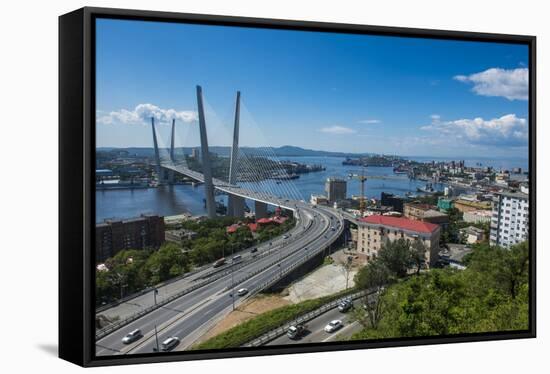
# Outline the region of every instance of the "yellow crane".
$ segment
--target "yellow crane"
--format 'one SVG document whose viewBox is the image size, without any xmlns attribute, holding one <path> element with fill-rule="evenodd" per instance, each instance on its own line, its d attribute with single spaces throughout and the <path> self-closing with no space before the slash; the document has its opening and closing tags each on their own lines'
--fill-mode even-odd
<svg viewBox="0 0 550 374">
<path fill-rule="evenodd" d="M 361 217 L 363 217 L 366 208 L 365 189 L 365 183 L 367 179 L 364 168 L 363 166 L 361 174 L 350 173 L 349 176 L 350 180 L 352 178 L 356 179 L 360 181 L 360 189 L 359 208 Z"/>
</svg>

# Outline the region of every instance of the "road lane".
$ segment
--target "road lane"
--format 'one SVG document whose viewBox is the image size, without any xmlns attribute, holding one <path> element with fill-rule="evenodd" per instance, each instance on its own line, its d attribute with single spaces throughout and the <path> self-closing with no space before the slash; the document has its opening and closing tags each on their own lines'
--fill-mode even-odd
<svg viewBox="0 0 550 374">
<path fill-rule="evenodd" d="M 97 342 L 97 355 L 131 352 L 151 352 L 156 343 L 151 333 L 156 325 L 160 325 L 167 321 L 171 321 L 179 314 L 183 315 L 159 334 L 159 341 L 170 336 L 178 336 L 184 338 L 191 336 L 201 327 L 229 311 L 232 301 L 226 288 L 231 286 L 231 275 L 227 275 L 206 286 L 190 293 L 150 313 L 107 336 Z M 335 220 L 340 222 L 338 217 L 332 219 L 327 218 L 334 215 L 333 211 L 316 210 L 304 205 L 300 207 L 300 213 L 305 212 L 301 224 L 312 218 L 311 224 L 302 236 L 295 241 L 289 240 L 285 246 L 271 254 L 234 272 L 233 277 L 237 283 L 235 289 L 242 287 L 252 288 L 274 277 L 277 273 L 299 261 L 309 254 L 303 249 L 309 245 L 313 248 L 332 242 L 340 232 L 329 230 Z M 145 337 L 127 347 L 120 341 L 124 335 L 136 328 L 141 329 Z M 276 265 L 270 267 L 249 280 L 241 281 L 247 274 L 257 271 L 271 262 L 278 259 L 282 259 L 280 268 Z M 205 313 L 199 313 L 202 309 L 196 311 L 192 310 L 199 302 L 206 299 L 210 300 L 205 305 Z"/>
<path fill-rule="evenodd" d="M 299 344 L 325 342 L 338 340 L 342 337 L 348 336 L 361 329 L 361 325 L 353 320 L 351 317 L 351 310 L 345 313 L 340 312 L 337 307 L 332 309 L 311 320 L 307 324 L 307 332 L 301 339 L 293 340 L 289 338 L 286 334 L 279 337 L 265 344 L 270 346 L 277 345 Z M 328 333 L 324 331 L 325 326 L 332 320 L 341 320 L 343 323 L 343 327 L 336 331 L 331 333 Z M 354 308 L 360 307 L 360 303 L 357 299 L 354 303 Z"/>
</svg>

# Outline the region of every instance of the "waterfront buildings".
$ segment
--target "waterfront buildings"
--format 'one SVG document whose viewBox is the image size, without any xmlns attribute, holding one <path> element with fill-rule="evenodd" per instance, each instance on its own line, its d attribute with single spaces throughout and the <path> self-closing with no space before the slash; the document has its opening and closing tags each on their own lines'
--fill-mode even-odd
<svg viewBox="0 0 550 374">
<path fill-rule="evenodd" d="M 403 213 L 403 207 L 404 203 L 403 198 L 402 198 L 391 193 L 382 192 L 381 195 L 381 205 L 384 206 L 391 207 L 393 211 L 399 212 Z"/>
<path fill-rule="evenodd" d="M 322 195 L 316 195 L 312 194 L 310 199 L 310 203 L 313 205 L 328 205 L 328 200 L 326 196 Z"/>
<path fill-rule="evenodd" d="M 438 200 L 437 207 L 440 211 L 445 212 L 446 212 L 454 207 L 454 203 L 452 199 L 448 199 L 441 197 Z"/>
<path fill-rule="evenodd" d="M 490 244 L 506 247 L 522 242 L 528 239 L 529 229 L 529 195 L 521 192 L 505 192 L 497 194 L 493 202 L 490 237 Z"/>
<path fill-rule="evenodd" d="M 347 189 L 347 183 L 345 179 L 334 177 L 328 177 L 325 184 L 325 189 L 328 202 L 332 204 L 337 201 L 346 199 Z"/>
<path fill-rule="evenodd" d="M 492 211 L 488 210 L 471 210 L 473 211 L 468 211 L 463 213 L 463 219 L 465 222 L 472 223 L 489 223 L 491 220 L 492 215 Z"/>
<path fill-rule="evenodd" d="M 447 214 L 438 211 L 436 207 L 428 204 L 414 203 L 405 203 L 403 209 L 404 217 L 415 220 L 437 224 L 445 225 L 449 223 L 449 218 Z"/>
<path fill-rule="evenodd" d="M 357 251 L 367 255 L 367 261 L 374 260 L 377 256 L 379 251 L 387 240 L 391 242 L 400 239 L 404 239 L 410 241 L 421 240 L 426 248 L 426 262 L 429 266 L 433 266 L 437 260 L 439 249 L 439 242 L 441 230 L 440 226 L 435 224 L 407 218 L 378 215 L 372 215 L 358 220 Z"/>
<path fill-rule="evenodd" d="M 96 225 L 95 236 L 95 245 L 96 263 L 100 263 L 117 254 L 120 250 L 131 249 L 157 248 L 165 241 L 165 234 L 164 221 L 163 217 L 156 215 L 141 215 L 140 217 L 124 220 L 107 220 Z"/>
<path fill-rule="evenodd" d="M 491 210 L 491 201 L 478 201 L 474 199 L 470 199 L 466 197 L 462 197 L 454 201 L 454 207 L 463 213 L 471 211 L 480 210 Z"/>
</svg>

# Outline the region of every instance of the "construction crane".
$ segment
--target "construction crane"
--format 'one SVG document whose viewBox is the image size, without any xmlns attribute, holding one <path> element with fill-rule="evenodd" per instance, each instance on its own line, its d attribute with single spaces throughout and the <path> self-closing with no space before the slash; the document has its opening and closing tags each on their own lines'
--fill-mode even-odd
<svg viewBox="0 0 550 374">
<path fill-rule="evenodd" d="M 365 183 L 367 179 L 364 168 L 362 168 L 362 170 L 361 174 L 350 173 L 349 176 L 350 179 L 354 178 L 360 181 L 360 193 L 359 204 L 360 216 L 363 217 L 366 206 L 365 191 Z"/>
</svg>

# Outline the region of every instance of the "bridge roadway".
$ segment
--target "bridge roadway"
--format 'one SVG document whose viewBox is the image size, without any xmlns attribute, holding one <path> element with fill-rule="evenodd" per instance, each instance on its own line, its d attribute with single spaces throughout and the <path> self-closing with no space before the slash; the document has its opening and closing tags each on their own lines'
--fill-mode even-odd
<svg viewBox="0 0 550 374">
<path fill-rule="evenodd" d="M 284 198 L 270 194 L 266 192 L 262 192 L 262 193 L 239 187 L 239 186 L 230 184 L 219 179 L 213 178 L 213 184 L 215 189 L 233 195 L 243 197 L 243 198 L 265 203 L 269 205 L 278 206 L 295 211 L 297 201 Z M 163 168 L 177 172 L 200 182 L 204 182 L 204 178 L 203 174 L 190 169 L 183 164 L 177 164 L 167 161 L 163 161 L 161 165 Z"/>
<path fill-rule="evenodd" d="M 280 199 L 267 200 L 264 194 L 259 194 L 215 180 L 215 187 L 226 192 L 272 204 L 276 204 L 294 211 L 299 224 L 306 229 L 299 235 L 292 235 L 281 248 L 257 259 L 236 270 L 232 274 L 228 274 L 157 309 L 104 337 L 96 342 L 96 355 L 151 353 L 157 345 L 154 332 L 156 327 L 159 344 L 170 336 L 177 336 L 182 341 L 175 350 L 183 350 L 191 346 L 194 341 L 232 310 L 233 301 L 231 285 L 235 291 L 244 287 L 249 289 L 250 293 L 242 297 L 234 296 L 236 306 L 275 280 L 294 265 L 304 261 L 322 251 L 339 237 L 343 229 L 343 218 L 330 208 L 313 208 L 303 202 Z M 144 337 L 129 345 L 124 345 L 121 340 L 128 332 L 140 328 Z M 198 172 L 196 180 L 201 180 Z"/>
</svg>

